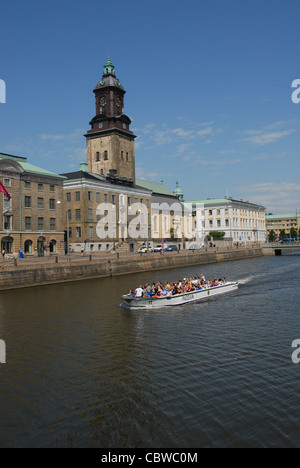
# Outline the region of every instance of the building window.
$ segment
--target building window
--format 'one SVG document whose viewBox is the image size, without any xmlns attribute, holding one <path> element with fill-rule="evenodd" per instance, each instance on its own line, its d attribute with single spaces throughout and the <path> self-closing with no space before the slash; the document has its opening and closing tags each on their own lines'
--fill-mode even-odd
<svg viewBox="0 0 300 468">
<path fill-rule="evenodd" d="M 25 196 L 25 208 L 31 208 L 31 197 L 29 196 Z"/>
<path fill-rule="evenodd" d="M 4 195 L 3 200 L 3 206 L 6 208 L 10 208 L 11 206 L 12 199 L 9 200 L 6 195 Z"/>
<path fill-rule="evenodd" d="M 25 217 L 25 230 L 30 231 L 31 231 L 31 217 Z"/>
<path fill-rule="evenodd" d="M 44 218 L 40 217 L 38 219 L 38 229 L 39 231 L 43 231 L 44 229 Z"/>
<path fill-rule="evenodd" d="M 132 201 L 131 197 L 128 197 L 128 206 L 131 206 L 132 202 Z"/>
<path fill-rule="evenodd" d="M 89 209 L 88 212 L 88 216 L 89 220 L 92 220 L 93 218 L 93 209 Z"/>
<path fill-rule="evenodd" d="M 31 183 L 26 181 L 25 182 L 25 187 L 26 189 L 30 189 L 31 187 Z"/>
<path fill-rule="evenodd" d="M 51 240 L 49 246 L 50 253 L 55 253 L 56 251 L 56 242 L 55 240 Z"/>
<path fill-rule="evenodd" d="M 108 194 L 105 194 L 104 197 L 104 202 L 107 203 L 108 203 Z"/>
<path fill-rule="evenodd" d="M 121 160 L 124 161 L 124 153 L 125 152 L 121 151 Z"/>
<path fill-rule="evenodd" d="M 89 237 L 93 239 L 94 237 L 94 227 L 89 227 Z"/>
<path fill-rule="evenodd" d="M 27 240 L 26 242 L 25 240 L 24 246 L 24 250 L 25 254 L 32 254 L 32 242 L 31 240 Z"/>
<path fill-rule="evenodd" d="M 108 152 L 106 151 L 104 151 L 104 160 L 107 161 L 108 159 Z"/>
<path fill-rule="evenodd" d="M 38 209 L 43 209 L 44 207 L 44 199 L 42 198 L 38 198 Z"/>
<path fill-rule="evenodd" d="M 212 216 L 213 214 L 213 210 L 209 210 L 209 216 Z"/>
<path fill-rule="evenodd" d="M 66 198 L 67 202 L 71 202 L 71 193 L 69 192 L 67 193 L 66 194 Z"/>
<path fill-rule="evenodd" d="M 50 229 L 51 231 L 55 231 L 56 229 L 56 219 L 54 218 L 50 218 Z"/>
<path fill-rule="evenodd" d="M 43 188 L 43 184 L 38 184 L 38 191 L 43 191 L 44 187 Z"/>
<path fill-rule="evenodd" d="M 96 202 L 99 203 L 100 203 L 101 199 L 101 194 L 100 193 L 96 193 Z"/>
<path fill-rule="evenodd" d="M 77 239 L 81 237 L 81 227 L 76 227 L 76 237 Z"/>
<path fill-rule="evenodd" d="M 80 220 L 81 218 L 81 211 L 80 209 L 76 209 L 75 212 L 75 218 L 76 220 Z"/>
<path fill-rule="evenodd" d="M 6 187 L 11 187 L 11 179 L 7 178 L 4 178 L 3 186 L 4 185 Z"/>
<path fill-rule="evenodd" d="M 93 194 L 90 190 L 88 193 L 88 201 L 92 201 L 93 197 Z"/>
<path fill-rule="evenodd" d="M 54 185 L 50 185 L 50 192 L 53 192 L 51 193 L 55 192 L 55 186 Z"/>
<path fill-rule="evenodd" d="M 50 199 L 49 202 L 49 206 L 50 210 L 54 210 L 55 208 L 55 199 Z"/>
<path fill-rule="evenodd" d="M 70 210 L 68 210 L 67 213 L 67 219 L 70 221 L 72 217 L 71 215 L 72 211 Z"/>
<path fill-rule="evenodd" d="M 115 205 L 116 205 L 116 195 L 112 195 L 112 204 Z"/>
<path fill-rule="evenodd" d="M 78 191 L 76 192 L 75 193 L 75 201 L 78 202 L 80 201 L 80 192 Z"/>
<path fill-rule="evenodd" d="M 4 215 L 3 222 L 5 232 L 6 231 L 11 230 L 12 228 L 12 217 L 10 216 Z"/>
<path fill-rule="evenodd" d="M 96 152 L 96 162 L 99 162 L 100 160 L 100 153 L 98 152 Z"/>
<path fill-rule="evenodd" d="M 126 160 L 128 163 L 129 159 L 129 154 L 130 153 L 126 152 Z"/>
</svg>

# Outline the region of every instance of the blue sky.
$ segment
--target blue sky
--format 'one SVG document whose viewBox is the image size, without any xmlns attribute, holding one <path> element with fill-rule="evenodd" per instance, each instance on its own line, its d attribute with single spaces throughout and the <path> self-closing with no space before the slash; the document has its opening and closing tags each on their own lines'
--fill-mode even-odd
<svg viewBox="0 0 300 468">
<path fill-rule="evenodd" d="M 300 120 L 300 105 L 291 101 L 293 79 L 300 79 L 299 40 L 300 1 L 296 0 L 185 0 L 154 0 L 148 3 L 136 0 L 106 2 L 94 1 L 16 1 L 1 4 L 0 19 L 1 61 L 0 78 L 6 82 L 6 104 L 0 104 L 0 151 L 28 157 L 31 163 L 59 173 L 77 170 L 79 162 L 86 159 L 84 134 L 89 128 L 89 122 L 95 113 L 93 88 L 102 75 L 109 50 L 117 75 L 127 92 L 125 99 L 125 112 L 132 120 L 132 129 L 136 135 L 136 164 L 138 177 L 156 181 L 163 180 L 173 190 L 178 179 L 186 200 L 228 196 L 264 204 L 269 212 L 279 213 L 300 210 L 299 152 Z"/>
</svg>

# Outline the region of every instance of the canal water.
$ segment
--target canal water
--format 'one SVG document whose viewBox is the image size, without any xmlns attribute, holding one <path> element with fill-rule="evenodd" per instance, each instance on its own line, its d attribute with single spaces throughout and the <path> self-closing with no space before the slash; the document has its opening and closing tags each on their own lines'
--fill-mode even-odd
<svg viewBox="0 0 300 468">
<path fill-rule="evenodd" d="M 0 338 L 6 342 L 7 364 L 0 364 L 0 447 L 194 448 L 211 447 L 300 447 L 300 407 L 299 400 L 300 366 L 292 363 L 292 342 L 300 337 L 299 283 L 300 279 L 300 255 L 232 262 L 74 283 L 0 293 Z M 208 277 L 225 276 L 229 280 L 241 280 L 239 291 L 209 302 L 153 311 L 127 311 L 120 307 L 120 295 L 144 282 L 173 280 L 203 273 Z"/>
</svg>

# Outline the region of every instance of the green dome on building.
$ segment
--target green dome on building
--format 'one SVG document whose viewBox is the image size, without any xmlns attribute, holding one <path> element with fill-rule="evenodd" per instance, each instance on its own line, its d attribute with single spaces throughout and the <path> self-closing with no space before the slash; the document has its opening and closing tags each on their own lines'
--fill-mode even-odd
<svg viewBox="0 0 300 468">
<path fill-rule="evenodd" d="M 174 193 L 174 195 L 178 198 L 180 202 L 183 202 L 184 200 L 184 196 L 183 192 L 179 187 L 179 183 L 177 180 L 176 184 L 176 188 L 173 193 Z"/>
</svg>

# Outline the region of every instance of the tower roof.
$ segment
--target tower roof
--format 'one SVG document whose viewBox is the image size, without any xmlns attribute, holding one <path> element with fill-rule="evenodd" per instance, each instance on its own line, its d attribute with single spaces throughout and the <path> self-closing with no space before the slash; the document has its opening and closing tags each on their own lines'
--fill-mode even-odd
<svg viewBox="0 0 300 468">
<path fill-rule="evenodd" d="M 124 91 L 124 89 L 119 79 L 118 80 L 115 74 L 115 68 L 111 61 L 110 57 L 108 57 L 108 59 L 105 65 L 104 66 L 104 71 L 103 75 L 101 79 L 97 84 L 95 88 L 96 90 L 99 89 L 109 87 L 116 87 Z"/>
<path fill-rule="evenodd" d="M 181 190 L 179 186 L 179 182 L 177 180 L 176 185 L 176 187 L 173 193 L 174 193 L 175 196 L 181 201 L 183 201 L 184 197 L 183 191 Z"/>
</svg>

